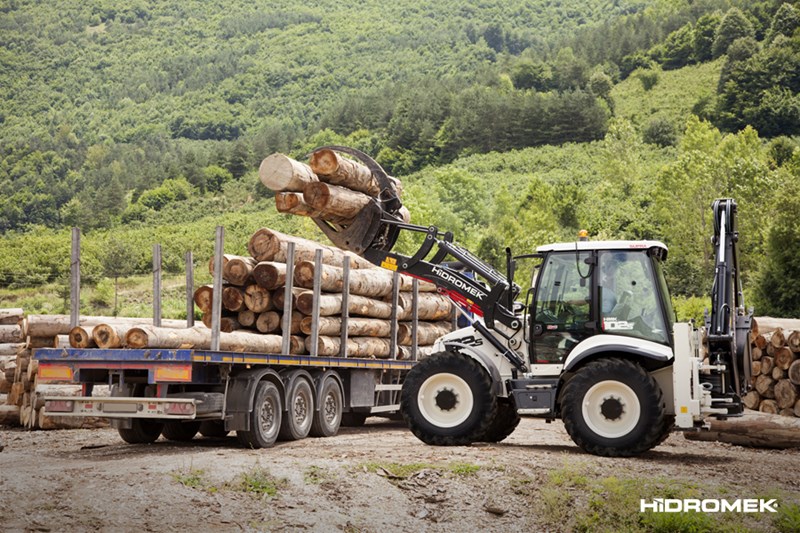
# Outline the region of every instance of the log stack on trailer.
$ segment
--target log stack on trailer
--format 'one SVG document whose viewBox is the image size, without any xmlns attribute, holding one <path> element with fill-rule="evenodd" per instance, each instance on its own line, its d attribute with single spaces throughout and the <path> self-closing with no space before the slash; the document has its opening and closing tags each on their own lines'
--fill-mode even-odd
<svg viewBox="0 0 800 533">
<path fill-rule="evenodd" d="M 790 417 L 800 417 L 800 320 L 784 319 L 774 319 L 766 317 L 754 319 L 755 326 L 751 333 L 752 375 L 753 389 L 742 398 L 747 408 L 771 414 L 777 414 Z"/>
</svg>

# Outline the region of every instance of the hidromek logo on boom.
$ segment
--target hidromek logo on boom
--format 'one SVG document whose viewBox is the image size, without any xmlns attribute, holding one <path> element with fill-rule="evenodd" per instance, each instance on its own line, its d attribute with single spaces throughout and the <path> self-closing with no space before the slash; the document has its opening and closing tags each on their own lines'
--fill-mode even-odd
<svg viewBox="0 0 800 533">
<path fill-rule="evenodd" d="M 738 499 L 730 501 L 726 499 L 672 499 L 654 498 L 651 502 L 640 499 L 640 513 L 648 511 L 663 513 L 702 512 L 707 513 L 741 512 L 752 513 L 777 512 L 777 504 L 775 499 L 766 500 L 760 499 Z"/>
<path fill-rule="evenodd" d="M 484 298 L 487 294 L 481 291 L 439 267 L 434 266 L 432 269 L 432 273 L 439 277 L 440 279 L 444 280 L 478 298 Z"/>
</svg>

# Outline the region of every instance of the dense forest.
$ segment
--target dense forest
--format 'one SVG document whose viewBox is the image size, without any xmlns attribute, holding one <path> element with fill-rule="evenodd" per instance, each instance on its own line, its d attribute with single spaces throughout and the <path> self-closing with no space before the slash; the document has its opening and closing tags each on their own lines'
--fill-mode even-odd
<svg viewBox="0 0 800 533">
<path fill-rule="evenodd" d="M 8 288 L 66 283 L 70 226 L 83 229 L 84 279 L 90 283 L 149 271 L 151 244 L 162 242 L 166 269 L 180 271 L 185 249 L 209 257 L 215 224 L 226 225 L 230 250 L 241 251 L 250 232 L 265 225 L 319 239 L 313 224 L 278 215 L 255 173 L 261 158 L 277 150 L 301 157 L 316 146 L 335 142 L 363 149 L 406 183 L 406 202 L 418 223 L 442 225 L 486 259 L 497 260 L 507 244 L 521 252 L 554 240 L 572 240 L 579 227 L 603 238 L 661 239 L 671 247 L 667 270 L 673 291 L 686 301 L 709 292 L 712 267 L 709 254 L 711 200 L 730 195 L 739 201 L 745 292 L 761 313 L 800 316 L 800 272 L 788 251 L 800 241 L 796 213 L 800 198 L 800 9 L 795 2 L 714 0 L 590 0 L 394 2 L 366 0 L 351 5 L 324 0 L 313 5 L 287 0 L 262 4 L 244 0 L 221 2 L 95 1 L 58 3 L 6 0 L 0 9 L 0 284 Z"/>
</svg>

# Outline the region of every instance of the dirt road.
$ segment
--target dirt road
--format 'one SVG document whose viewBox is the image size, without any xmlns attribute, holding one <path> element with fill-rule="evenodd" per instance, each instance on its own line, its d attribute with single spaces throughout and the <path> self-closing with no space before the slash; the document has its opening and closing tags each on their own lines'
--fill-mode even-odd
<svg viewBox="0 0 800 533">
<path fill-rule="evenodd" d="M 125 445 L 113 429 L 28 432 L 4 429 L 0 433 L 0 519 L 0 531 L 297 531 L 527 531 L 620 528 L 629 522 L 634 530 L 650 524 L 639 510 L 639 497 L 753 498 L 778 497 L 785 510 L 800 502 L 800 451 L 750 450 L 717 443 L 689 442 L 679 433 L 642 457 L 630 459 L 599 458 L 584 454 L 571 442 L 560 423 L 547 424 L 540 420 L 523 420 L 517 431 L 501 444 L 447 448 L 429 447 L 420 442 L 400 423 L 374 418 L 361 428 L 344 428 L 333 438 L 281 443 L 268 450 L 244 450 L 232 436 L 224 439 L 197 438 L 188 444 L 161 440 L 151 445 Z M 731 521 L 755 530 L 772 531 L 781 525 L 772 516 L 733 515 Z"/>
</svg>

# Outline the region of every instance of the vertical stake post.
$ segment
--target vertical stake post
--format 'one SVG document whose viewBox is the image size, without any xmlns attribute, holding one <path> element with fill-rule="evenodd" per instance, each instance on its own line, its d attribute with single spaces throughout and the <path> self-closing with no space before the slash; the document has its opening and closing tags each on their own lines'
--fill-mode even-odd
<svg viewBox="0 0 800 533">
<path fill-rule="evenodd" d="M 295 243 L 288 241 L 286 255 L 286 279 L 284 289 L 284 301 L 282 323 L 282 341 L 281 354 L 290 354 L 291 346 L 291 323 L 293 307 L 292 297 L 293 293 L 294 260 L 295 254 Z"/>
<path fill-rule="evenodd" d="M 313 295 L 312 318 L 311 343 L 310 356 L 318 356 L 319 331 L 321 287 L 322 265 L 322 249 L 315 250 L 315 261 L 314 259 L 315 268 L 313 282 Z"/>
<path fill-rule="evenodd" d="M 349 301 L 350 291 L 349 287 L 350 269 L 350 257 L 346 254 L 343 263 L 343 280 L 342 305 L 340 339 L 340 353 L 339 355 L 342 359 L 347 357 L 348 330 L 349 314 Z"/>
<path fill-rule="evenodd" d="M 71 328 L 79 326 L 80 306 L 80 229 L 74 226 L 72 230 L 71 255 L 70 270 L 70 324 Z"/>
<path fill-rule="evenodd" d="M 194 276 L 193 255 L 193 251 L 187 251 L 185 255 L 186 292 L 186 297 L 187 327 L 194 327 Z"/>
<path fill-rule="evenodd" d="M 162 282 L 162 274 L 161 269 L 162 265 L 161 252 L 161 248 L 160 244 L 154 244 L 153 247 L 153 325 L 157 327 L 161 326 Z"/>
<path fill-rule="evenodd" d="M 214 259 L 213 286 L 212 292 L 211 351 L 219 351 L 220 347 L 221 314 L 222 308 L 222 276 L 224 245 L 224 228 L 218 225 L 216 229 Z"/>
</svg>

